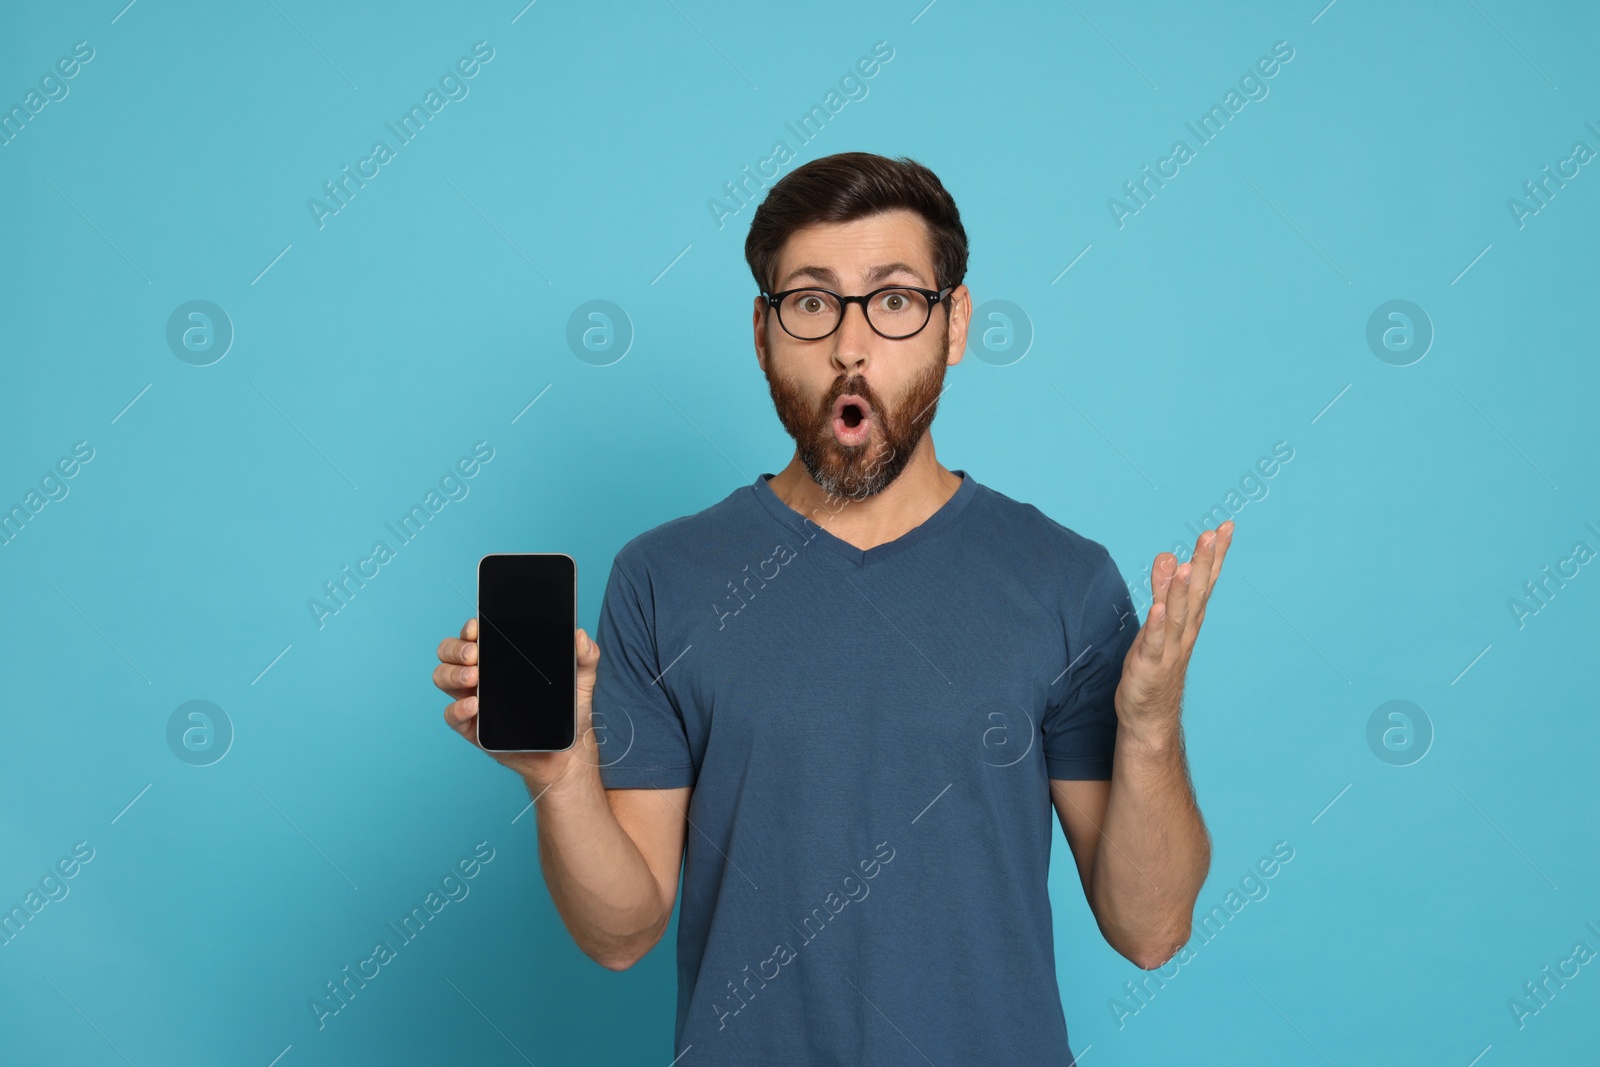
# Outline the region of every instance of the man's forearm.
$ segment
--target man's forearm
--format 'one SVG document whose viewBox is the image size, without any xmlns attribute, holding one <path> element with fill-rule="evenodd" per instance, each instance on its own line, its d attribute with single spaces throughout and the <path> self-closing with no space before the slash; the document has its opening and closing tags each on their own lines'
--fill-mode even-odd
<svg viewBox="0 0 1600 1067">
<path fill-rule="evenodd" d="M 1119 723 L 1115 746 L 1112 786 L 1093 869 L 1091 899 L 1108 943 L 1146 969 L 1162 965 L 1189 939 L 1194 904 L 1210 866 L 1210 840 L 1194 798 L 1183 747 L 1181 724 L 1142 734 Z"/>
<path fill-rule="evenodd" d="M 577 774 L 537 795 L 529 782 L 529 792 L 536 800 L 538 844 L 542 871 L 553 901 L 574 941 L 584 953 L 610 969 L 626 968 L 658 941 L 671 913 L 665 908 L 660 886 L 636 845 L 619 823 L 610 806 L 598 769 L 585 763 Z"/>
</svg>

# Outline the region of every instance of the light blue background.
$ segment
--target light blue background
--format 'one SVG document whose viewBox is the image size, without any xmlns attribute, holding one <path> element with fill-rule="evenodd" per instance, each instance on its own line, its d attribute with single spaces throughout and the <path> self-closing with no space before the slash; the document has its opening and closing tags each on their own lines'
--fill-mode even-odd
<svg viewBox="0 0 1600 1067">
<path fill-rule="evenodd" d="M 476 560 L 487 551 L 569 551 L 578 561 L 581 624 L 592 631 L 613 553 L 637 532 L 709 505 L 791 455 L 751 350 L 746 207 L 719 229 L 706 203 L 782 138 L 805 160 L 847 149 L 916 157 L 939 173 L 964 213 L 974 299 L 1018 304 L 1035 334 L 1025 358 L 969 358 L 951 371 L 935 430 L 940 459 L 1107 545 L 1132 582 L 1281 440 L 1295 455 L 1245 508 L 1190 671 L 1185 720 L 1195 787 L 1215 843 L 1203 912 L 1279 840 L 1295 859 L 1122 1026 L 1108 1003 L 1141 973 L 1099 937 L 1059 834 L 1052 880 L 1060 980 L 1073 1046 L 1089 1063 L 1546 1064 L 1593 1056 L 1600 1030 L 1600 965 L 1590 964 L 1520 1029 L 1507 1003 L 1581 941 L 1600 952 L 1596 673 L 1600 572 L 1589 564 L 1519 629 L 1507 603 L 1581 541 L 1600 551 L 1594 430 L 1600 165 L 1589 164 L 1521 228 L 1506 203 L 1581 140 L 1600 151 L 1600 11 L 1587 3 L 1169 4 L 636 4 L 208 4 L 116 0 L 8 7 L 0 17 L 0 104 L 9 110 L 79 39 L 96 55 L 0 154 L 4 421 L 0 423 L 0 504 L 9 510 L 80 439 L 95 456 L 0 554 L 7 694 L 0 781 L 1 906 L 12 908 L 78 840 L 96 855 L 0 954 L 0 1059 L 25 1064 L 669 1063 L 676 931 L 631 972 L 606 972 L 574 948 L 540 878 L 533 815 L 517 779 L 450 734 L 430 678 L 437 643 L 471 614 Z M 308 1003 L 481 840 L 496 851 L 458 901 L 319 1032 Z M 468 88 L 319 230 L 306 204 L 480 39 L 495 50 Z M 321 630 L 305 604 L 482 439 L 495 458 Z M 1122 229 L 1106 206 L 1279 40 L 1295 57 Z M 173 309 L 194 298 L 220 304 L 237 332 L 226 358 L 203 368 L 178 360 L 164 338 Z M 1437 333 L 1424 359 L 1393 367 L 1366 346 L 1368 315 L 1393 298 L 1420 304 Z M 1419 704 L 1437 735 L 1420 763 L 1392 767 L 1367 746 L 1367 719 L 1392 698 Z M 567 347 L 568 316 L 594 298 L 619 304 L 637 334 L 625 359 L 597 367 Z M 223 707 L 236 733 L 225 759 L 195 768 L 168 749 L 168 718 L 196 698 Z M 882 39 L 895 55 L 808 145 L 786 130 Z"/>
</svg>

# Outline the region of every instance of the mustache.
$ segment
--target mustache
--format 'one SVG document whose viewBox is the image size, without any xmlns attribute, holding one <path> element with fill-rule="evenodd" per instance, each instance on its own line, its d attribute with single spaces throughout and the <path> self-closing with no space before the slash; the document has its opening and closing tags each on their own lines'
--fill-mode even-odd
<svg viewBox="0 0 1600 1067">
<path fill-rule="evenodd" d="M 832 387 L 822 398 L 822 410 L 824 417 L 831 413 L 832 406 L 839 397 L 847 394 L 860 396 L 869 404 L 875 413 L 883 411 L 883 407 L 878 397 L 864 378 L 858 375 L 848 378 L 837 379 Z"/>
</svg>

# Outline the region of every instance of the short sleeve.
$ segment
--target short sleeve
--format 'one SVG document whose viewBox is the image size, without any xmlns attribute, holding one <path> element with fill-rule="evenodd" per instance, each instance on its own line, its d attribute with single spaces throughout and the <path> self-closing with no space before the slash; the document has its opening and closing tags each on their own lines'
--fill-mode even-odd
<svg viewBox="0 0 1600 1067">
<path fill-rule="evenodd" d="M 1048 708 L 1043 719 L 1043 749 L 1050 779 L 1111 779 L 1117 724 L 1114 695 L 1121 678 L 1123 663 L 1140 627 L 1128 590 L 1110 553 L 1100 546 L 1099 560 L 1091 571 L 1086 592 L 1065 621 L 1070 663 L 1063 677 L 1054 684 L 1062 690 Z"/>
<path fill-rule="evenodd" d="M 603 600 L 596 638 L 601 652 L 592 704 L 602 783 L 607 788 L 672 788 L 693 785 L 696 776 L 684 722 L 660 680 L 662 672 L 654 631 L 654 615 L 625 571 L 620 556 L 613 564 Z"/>
</svg>

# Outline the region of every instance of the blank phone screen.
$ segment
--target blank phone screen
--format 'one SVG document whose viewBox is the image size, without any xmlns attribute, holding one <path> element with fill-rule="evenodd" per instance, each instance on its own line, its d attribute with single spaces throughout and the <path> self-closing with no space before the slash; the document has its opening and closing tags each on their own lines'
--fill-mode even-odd
<svg viewBox="0 0 1600 1067">
<path fill-rule="evenodd" d="M 479 638 L 477 731 L 479 743 L 490 751 L 552 751 L 570 748 L 575 736 L 575 684 L 576 570 L 573 558 L 562 553 L 499 553 L 484 556 L 479 562 L 478 601 Z"/>
</svg>

